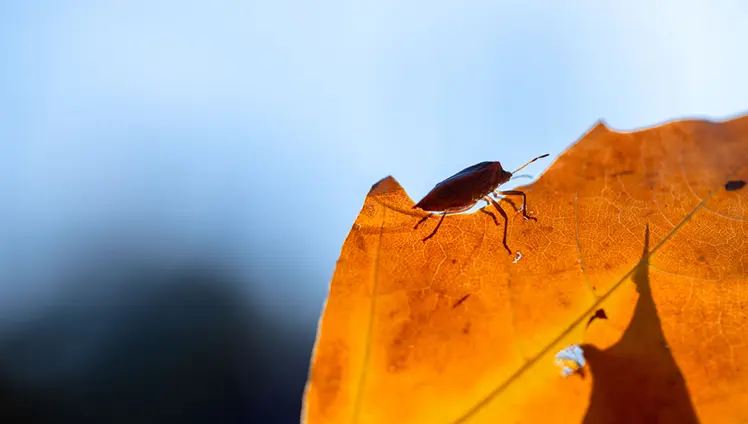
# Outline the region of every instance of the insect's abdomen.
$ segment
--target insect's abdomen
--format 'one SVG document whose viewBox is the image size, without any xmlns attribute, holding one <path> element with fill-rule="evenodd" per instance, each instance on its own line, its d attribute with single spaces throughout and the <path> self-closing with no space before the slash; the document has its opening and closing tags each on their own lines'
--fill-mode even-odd
<svg viewBox="0 0 748 424">
<path fill-rule="evenodd" d="M 453 178 L 446 180 L 435 187 L 415 206 L 421 209 L 431 212 L 449 211 L 455 209 L 457 210 L 471 207 L 475 203 L 493 190 L 493 174 L 494 170 L 489 167 L 480 171 L 461 176 L 458 178 Z"/>
</svg>

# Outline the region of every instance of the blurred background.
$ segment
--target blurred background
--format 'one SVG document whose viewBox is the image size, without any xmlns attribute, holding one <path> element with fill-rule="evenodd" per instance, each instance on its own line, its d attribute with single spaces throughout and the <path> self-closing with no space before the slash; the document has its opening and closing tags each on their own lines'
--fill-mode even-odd
<svg viewBox="0 0 748 424">
<path fill-rule="evenodd" d="M 622 131 L 683 117 L 724 118 L 748 111 L 748 58 L 746 54 L 748 3 L 741 1 L 476 1 L 204 1 L 0 1 L 0 415 L 2 422 L 213 423 L 297 423 L 317 324 L 340 248 L 373 182 L 392 174 L 416 202 L 439 181 L 476 162 L 499 159 L 510 170 L 541 153 L 553 155 L 526 170 L 536 176 L 599 119 Z"/>
</svg>

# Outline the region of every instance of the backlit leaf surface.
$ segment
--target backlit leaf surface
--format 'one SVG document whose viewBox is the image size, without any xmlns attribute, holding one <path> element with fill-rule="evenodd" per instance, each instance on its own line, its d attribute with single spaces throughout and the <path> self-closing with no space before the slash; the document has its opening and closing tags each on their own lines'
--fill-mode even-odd
<svg viewBox="0 0 748 424">
<path fill-rule="evenodd" d="M 509 245 L 521 258 L 508 254 L 502 244 L 502 228 L 483 212 L 448 217 L 432 240 L 422 241 L 438 221 L 433 217 L 416 230 L 412 227 L 424 215 L 391 176 L 374 185 L 343 246 L 321 322 L 304 400 L 303 420 L 308 423 L 630 423 L 736 423 L 748 420 L 748 190 L 739 181 L 748 181 L 748 116 L 719 123 L 695 120 L 674 122 L 634 132 L 616 132 L 599 123 L 564 153 L 534 183 L 520 188 L 527 193 L 529 209 L 537 221 L 526 221 L 509 206 Z M 563 378 L 553 359 L 558 351 L 571 344 L 581 344 L 588 362 L 583 373 Z M 601 309 L 607 319 L 589 319 Z"/>
</svg>

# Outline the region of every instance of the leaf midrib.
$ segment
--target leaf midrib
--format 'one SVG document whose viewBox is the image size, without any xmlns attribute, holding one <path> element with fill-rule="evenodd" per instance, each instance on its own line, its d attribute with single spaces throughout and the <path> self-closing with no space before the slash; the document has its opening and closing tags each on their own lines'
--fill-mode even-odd
<svg viewBox="0 0 748 424">
<path fill-rule="evenodd" d="M 719 191 L 721 186 L 711 190 L 705 198 L 689 213 L 661 240 L 625 274 L 587 309 L 553 340 L 529 359 L 503 383 L 493 390 L 461 416 L 452 422 L 452 424 L 462 424 L 488 404 L 511 384 L 519 378 L 530 368 L 566 337 L 607 299 L 634 273 L 641 263 L 645 262 L 671 238 L 700 210 L 705 207 L 706 203 Z M 725 177 L 727 181 L 740 171 L 747 163 L 743 163 Z"/>
</svg>

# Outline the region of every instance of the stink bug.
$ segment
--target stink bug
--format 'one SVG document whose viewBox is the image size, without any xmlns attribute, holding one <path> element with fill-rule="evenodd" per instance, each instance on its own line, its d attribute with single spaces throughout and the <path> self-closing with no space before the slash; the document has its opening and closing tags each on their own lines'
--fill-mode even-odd
<svg viewBox="0 0 748 424">
<path fill-rule="evenodd" d="M 510 254 L 512 253 L 507 244 L 507 232 L 508 218 L 506 213 L 499 204 L 489 194 L 502 195 L 521 195 L 523 199 L 522 213 L 525 219 L 537 219 L 527 215 L 526 193 L 518 190 L 499 191 L 498 187 L 510 180 L 513 175 L 535 161 L 550 155 L 546 154 L 535 158 L 511 173 L 504 170 L 499 162 L 482 162 L 467 168 L 439 183 L 423 198 L 413 208 L 419 208 L 430 213 L 415 224 L 414 229 L 433 215 L 440 214 L 441 218 L 432 232 L 423 239 L 424 242 L 435 235 L 447 214 L 455 214 L 469 210 L 480 200 L 484 200 L 489 204 L 493 204 L 504 219 L 504 227 L 503 242 L 504 246 Z M 494 222 L 499 225 L 498 220 L 494 217 Z"/>
</svg>

